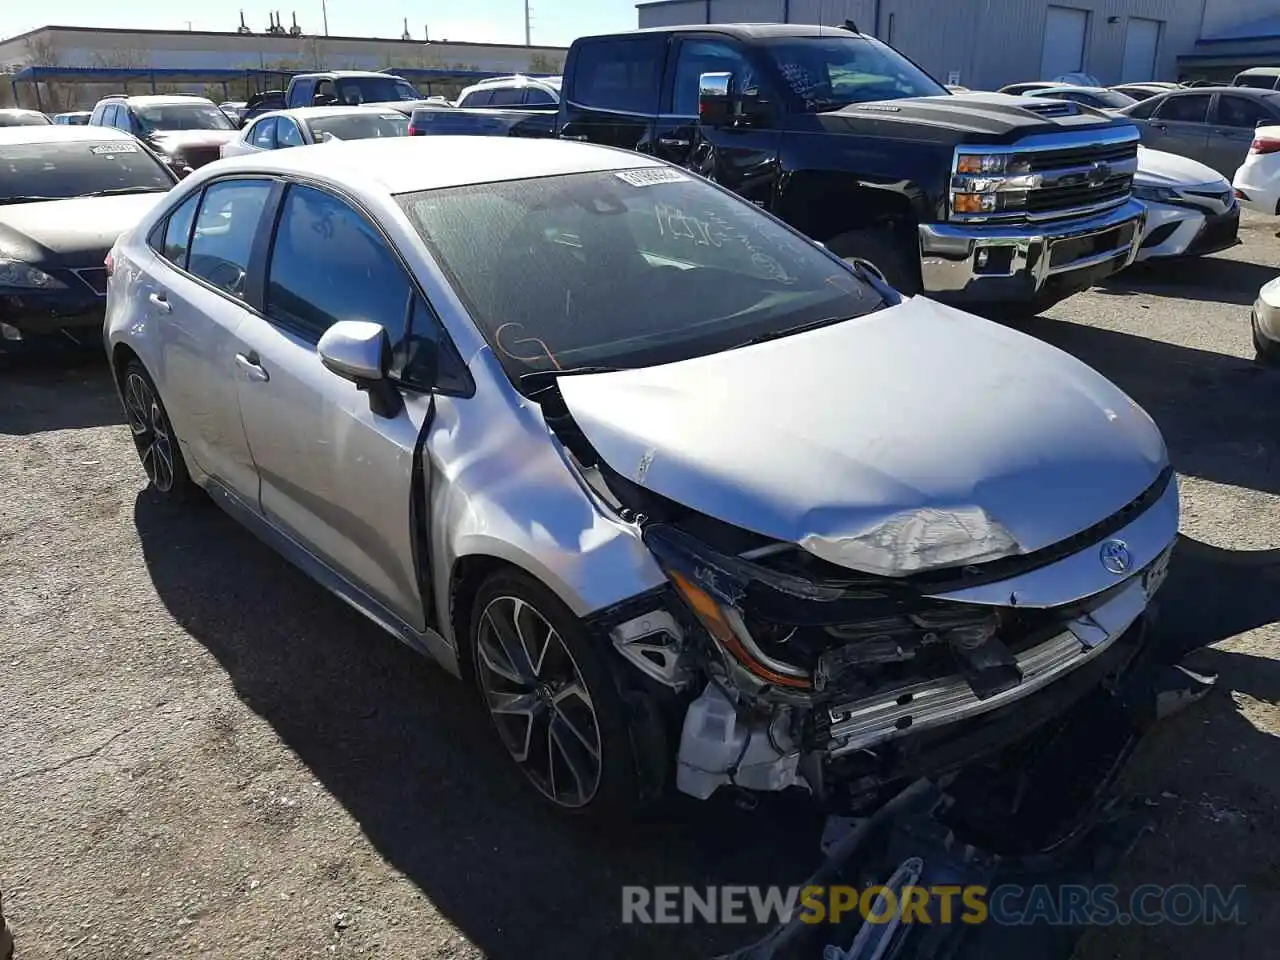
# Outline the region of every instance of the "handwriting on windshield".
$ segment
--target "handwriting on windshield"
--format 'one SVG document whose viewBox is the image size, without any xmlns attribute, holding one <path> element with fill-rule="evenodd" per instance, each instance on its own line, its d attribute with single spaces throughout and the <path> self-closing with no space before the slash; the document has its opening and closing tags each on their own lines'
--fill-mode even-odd
<svg viewBox="0 0 1280 960">
<path fill-rule="evenodd" d="M 661 203 L 654 204 L 654 212 L 657 222 L 660 236 L 688 240 L 700 246 L 709 246 L 718 248 L 723 245 L 723 236 L 710 221 L 689 215 L 680 208 Z"/>
</svg>

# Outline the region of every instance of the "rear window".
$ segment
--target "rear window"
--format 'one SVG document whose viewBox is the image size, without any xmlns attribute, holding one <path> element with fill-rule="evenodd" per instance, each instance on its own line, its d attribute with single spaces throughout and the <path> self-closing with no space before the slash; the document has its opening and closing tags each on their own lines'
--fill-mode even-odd
<svg viewBox="0 0 1280 960">
<path fill-rule="evenodd" d="M 98 194 L 164 192 L 175 182 L 172 173 L 137 143 L 129 140 L 105 140 L 92 142 L 12 144 L 0 145 L 0 204 L 47 199 L 64 199 Z"/>
<path fill-rule="evenodd" d="M 1233 86 L 1269 90 L 1276 89 L 1277 82 L 1280 78 L 1275 75 L 1265 75 L 1257 74 L 1249 75 L 1243 74 L 1237 76 L 1233 82 Z"/>
<path fill-rule="evenodd" d="M 623 39 L 612 39 L 582 42 L 578 47 L 573 75 L 572 99 L 588 107 L 649 115 L 657 113 L 665 40 L 660 36 Z"/>
<path fill-rule="evenodd" d="M 42 113 L 31 111 L 8 111 L 0 110 L 0 127 L 13 126 L 51 125 L 50 119 Z"/>
<path fill-rule="evenodd" d="M 307 124 L 315 141 L 320 142 L 330 139 L 350 140 L 407 136 L 409 121 L 407 117 L 397 112 L 354 114 L 321 117 L 308 120 Z"/>
<path fill-rule="evenodd" d="M 423 96 L 410 84 L 401 78 L 387 77 L 339 77 L 335 82 L 339 103 L 351 105 L 369 103 L 420 100 Z"/>
<path fill-rule="evenodd" d="M 134 112 L 144 132 L 183 130 L 231 130 L 236 128 L 223 112 L 212 103 L 196 104 L 171 104 L 136 106 Z"/>
</svg>

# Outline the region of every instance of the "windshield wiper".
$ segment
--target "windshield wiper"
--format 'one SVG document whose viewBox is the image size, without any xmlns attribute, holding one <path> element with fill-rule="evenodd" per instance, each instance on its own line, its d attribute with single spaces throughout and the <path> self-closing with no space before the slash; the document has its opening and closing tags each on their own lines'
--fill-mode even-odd
<svg viewBox="0 0 1280 960">
<path fill-rule="evenodd" d="M 551 385 L 560 377 L 566 376 L 617 372 L 619 368 L 604 366 L 593 366 L 590 365 L 564 369 L 539 370 L 523 374 L 518 378 L 520 389 L 538 390 Z"/>
<path fill-rule="evenodd" d="M 157 192 L 167 192 L 168 188 L 162 187 L 151 187 L 136 186 L 132 187 L 125 187 L 111 188 L 89 192 L 83 195 L 86 197 L 100 197 Z"/>
<path fill-rule="evenodd" d="M 0 205 L 24 203 L 57 201 L 70 198 L 66 197 L 41 196 L 17 196 L 0 198 Z"/>
<path fill-rule="evenodd" d="M 832 316 L 808 322 L 777 330 L 767 331 L 734 345 L 733 349 L 762 343 L 801 333 L 848 320 L 853 319 L 854 315 L 847 316 Z"/>
</svg>

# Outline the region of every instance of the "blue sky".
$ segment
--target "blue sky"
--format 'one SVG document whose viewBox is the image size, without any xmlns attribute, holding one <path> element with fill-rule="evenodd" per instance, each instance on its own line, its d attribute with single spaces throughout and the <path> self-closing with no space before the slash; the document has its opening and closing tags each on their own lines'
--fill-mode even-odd
<svg viewBox="0 0 1280 960">
<path fill-rule="evenodd" d="M 204 30 L 233 30 L 238 24 L 238 11 L 243 8 L 247 23 L 256 31 L 265 30 L 269 11 L 280 10 L 287 27 L 295 10 L 305 32 L 322 32 L 321 0 L 286 0 L 180 5 L 168 0 L 63 0 L 47 4 L 8 0 L 0 0 L 0 39 L 48 24 L 157 29 L 189 29 Z M 327 0 L 329 33 L 352 36 L 400 37 L 406 15 L 411 33 L 420 40 L 427 24 L 433 40 L 467 40 L 513 43 L 524 43 L 523 0 L 433 0 L 428 4 L 415 0 Z M 532 0 L 532 40 L 536 44 L 566 45 L 575 37 L 591 33 L 634 28 L 638 24 L 633 0 Z"/>
</svg>

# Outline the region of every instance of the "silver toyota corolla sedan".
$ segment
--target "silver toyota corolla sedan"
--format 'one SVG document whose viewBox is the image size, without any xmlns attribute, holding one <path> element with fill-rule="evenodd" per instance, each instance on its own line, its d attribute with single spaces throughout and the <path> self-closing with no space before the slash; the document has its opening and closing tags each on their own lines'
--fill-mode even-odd
<svg viewBox="0 0 1280 960">
<path fill-rule="evenodd" d="M 112 251 L 105 342 L 140 457 L 156 494 L 181 501 L 202 490 L 342 599 L 474 685 L 512 759 L 546 799 L 578 812 L 619 813 L 675 787 L 700 798 L 728 785 L 762 792 L 798 788 L 849 810 L 867 806 L 902 777 L 963 762 L 1022 737 L 1124 668 L 1141 644 L 1148 603 L 1163 578 L 1178 523 L 1177 491 L 1160 432 L 1135 402 L 1086 365 L 1037 340 L 920 297 L 905 300 L 863 265 L 845 262 L 720 186 L 634 153 L 550 140 L 439 137 L 338 143 L 215 162 L 187 179 Z"/>
</svg>

